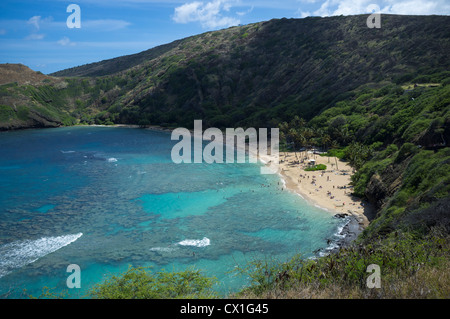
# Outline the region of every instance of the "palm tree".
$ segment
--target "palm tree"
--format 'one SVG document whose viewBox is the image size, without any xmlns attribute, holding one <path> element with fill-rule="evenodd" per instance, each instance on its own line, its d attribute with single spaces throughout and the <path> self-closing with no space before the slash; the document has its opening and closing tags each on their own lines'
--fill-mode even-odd
<svg viewBox="0 0 450 319">
<path fill-rule="evenodd" d="M 306 144 L 307 141 L 303 132 L 304 131 L 299 131 L 298 134 L 298 142 L 301 148 L 302 147 Z M 301 152 L 300 155 L 302 158 Z"/>
<path fill-rule="evenodd" d="M 285 135 L 286 136 L 289 130 L 289 124 L 286 122 L 281 122 L 283 123 L 279 123 L 278 128 L 279 126 L 279 131 L 284 133 Z"/>
<path fill-rule="evenodd" d="M 288 134 L 289 138 L 292 140 L 294 147 L 294 152 L 297 159 L 298 160 L 297 152 L 297 147 L 299 140 L 299 136 L 298 131 L 294 128 L 290 128 Z"/>
<path fill-rule="evenodd" d="M 283 123 L 279 123 L 278 128 L 279 126 L 279 134 L 280 140 L 285 141 L 286 145 L 287 143 L 288 136 L 289 130 L 289 124 L 286 122 L 281 122 Z M 285 161 L 286 159 L 286 155 L 287 155 L 285 150 Z"/>
<path fill-rule="evenodd" d="M 307 122 L 302 118 L 300 118 L 298 124 L 300 128 L 302 128 L 306 126 Z"/>
<path fill-rule="evenodd" d="M 306 125 L 306 121 L 302 118 L 301 118 L 297 115 L 296 114 L 292 120 L 291 119 L 290 126 L 296 129 L 301 129 L 305 127 Z"/>
<path fill-rule="evenodd" d="M 286 137 L 284 132 L 280 129 L 279 133 L 279 137 L 280 141 L 283 141 L 281 142 L 285 144 L 282 144 L 282 145 L 284 149 L 284 160 L 286 160 L 287 153 L 286 152 L 286 147 L 287 149 L 286 142 Z"/>
<path fill-rule="evenodd" d="M 349 146 L 346 151 L 346 157 L 348 158 L 350 165 L 357 169 L 361 168 L 364 164 L 367 159 L 372 155 L 372 150 L 366 145 L 356 142 L 352 142 Z"/>
<path fill-rule="evenodd" d="M 327 153 L 328 153 L 328 148 L 331 142 L 331 139 L 330 135 L 326 134 L 324 134 L 322 138 L 322 144 Z M 329 161 L 329 156 L 327 156 L 328 158 L 328 163 Z"/>
<path fill-rule="evenodd" d="M 339 147 L 339 144 L 335 141 L 337 140 L 332 140 L 330 147 L 330 149 L 335 149 Z M 336 168 L 339 170 L 338 165 L 337 158 L 335 157 Z"/>
<path fill-rule="evenodd" d="M 336 134 L 341 142 L 342 144 L 346 144 L 352 139 L 352 135 L 347 126 L 342 126 L 336 129 Z"/>
<path fill-rule="evenodd" d="M 307 151 L 310 149 L 311 149 L 312 143 L 312 138 L 314 135 L 314 133 L 312 129 L 307 127 L 303 130 L 303 134 L 305 139 L 306 152 Z"/>
</svg>

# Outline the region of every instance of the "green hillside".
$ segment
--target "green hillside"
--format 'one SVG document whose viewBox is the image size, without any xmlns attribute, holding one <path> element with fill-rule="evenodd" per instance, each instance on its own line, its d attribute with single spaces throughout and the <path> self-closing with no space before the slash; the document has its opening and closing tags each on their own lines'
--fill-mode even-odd
<svg viewBox="0 0 450 319">
<path fill-rule="evenodd" d="M 376 209 L 376 216 L 371 216 L 371 223 L 352 247 L 313 263 L 293 259 L 290 263 L 269 265 L 256 263 L 249 274 L 255 283 L 242 294 L 255 297 L 298 297 L 308 291 L 319 294 L 320 288 L 332 296 L 343 286 L 345 296 L 368 297 L 398 296 L 415 297 L 449 297 L 449 278 L 445 275 L 440 283 L 439 272 L 448 266 L 450 221 L 450 151 L 448 146 L 450 132 L 450 16 L 408 16 L 382 15 L 382 29 L 368 29 L 365 15 L 322 18 L 279 19 L 206 33 L 184 39 L 140 53 L 60 71 L 46 77 L 8 65 L 0 69 L 0 129 L 9 129 L 81 124 L 132 124 L 192 128 L 195 119 L 202 119 L 204 127 L 280 127 L 282 149 L 298 150 L 303 147 L 317 146 L 350 162 L 356 171 L 352 178 L 354 195 L 367 199 Z M 393 284 L 380 295 L 363 293 L 365 270 L 370 263 L 381 263 Z M 408 289 L 429 289 L 430 293 L 418 294 L 408 293 Z"/>
<path fill-rule="evenodd" d="M 382 29 L 367 29 L 365 15 L 324 18 L 288 19 L 275 20 L 206 33 L 181 40 L 140 53 L 56 72 L 53 76 L 64 76 L 66 87 L 62 90 L 53 84 L 21 86 L 15 89 L 1 86 L 2 95 L 9 94 L 32 99 L 31 104 L 48 109 L 53 121 L 67 125 L 70 117 L 73 122 L 92 123 L 152 124 L 191 127 L 194 119 L 201 118 L 207 126 L 221 127 L 240 126 L 269 127 L 298 115 L 308 120 L 349 96 L 349 92 L 363 85 L 378 88 L 391 84 L 401 85 L 418 82 L 440 82 L 448 76 L 450 43 L 449 38 L 449 18 L 444 16 L 406 16 L 384 15 Z M 1 99 L 0 104 L 12 106 L 6 102 Z M 59 114 L 55 114 L 55 110 L 64 110 Z"/>
</svg>

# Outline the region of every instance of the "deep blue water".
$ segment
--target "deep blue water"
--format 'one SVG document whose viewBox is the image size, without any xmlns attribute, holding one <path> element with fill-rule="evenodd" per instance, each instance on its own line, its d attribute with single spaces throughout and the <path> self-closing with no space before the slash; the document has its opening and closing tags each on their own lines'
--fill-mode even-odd
<svg viewBox="0 0 450 319">
<path fill-rule="evenodd" d="M 4 298 L 24 298 L 23 289 L 34 296 L 39 296 L 44 286 L 49 287 L 55 292 L 67 291 L 72 298 L 82 297 L 95 284 L 100 282 L 110 275 L 125 271 L 130 266 L 153 266 L 155 270 L 180 270 L 193 265 L 207 275 L 217 277 L 220 283 L 217 288 L 221 293 L 238 290 L 248 283 L 245 278 L 229 272 L 255 259 L 286 261 L 299 251 L 306 257 L 313 257 L 313 251 L 327 248 L 327 239 L 333 239 L 342 222 L 333 218 L 330 213 L 310 205 L 297 195 L 282 189 L 282 184 L 278 175 L 260 175 L 260 164 L 174 164 L 170 156 L 172 147 L 177 141 L 171 141 L 169 133 L 138 129 L 105 127 L 70 127 L 64 128 L 0 132 L 0 295 Z M 66 280 L 69 275 L 66 270 L 71 263 L 81 267 L 81 288 L 67 289 Z"/>
</svg>

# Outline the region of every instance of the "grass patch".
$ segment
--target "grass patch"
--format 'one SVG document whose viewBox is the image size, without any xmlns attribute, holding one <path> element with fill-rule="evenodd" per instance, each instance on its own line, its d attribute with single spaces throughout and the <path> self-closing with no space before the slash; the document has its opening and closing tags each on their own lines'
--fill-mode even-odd
<svg viewBox="0 0 450 319">
<path fill-rule="evenodd" d="M 320 164 L 316 165 L 312 167 L 305 168 L 305 171 L 311 171 L 326 170 L 327 168 L 327 166 L 323 164 Z"/>
<path fill-rule="evenodd" d="M 340 159 L 344 159 L 345 157 L 345 148 L 339 148 L 335 149 L 331 149 L 329 150 L 325 153 L 320 154 L 320 156 L 327 157 L 336 157 Z"/>
</svg>

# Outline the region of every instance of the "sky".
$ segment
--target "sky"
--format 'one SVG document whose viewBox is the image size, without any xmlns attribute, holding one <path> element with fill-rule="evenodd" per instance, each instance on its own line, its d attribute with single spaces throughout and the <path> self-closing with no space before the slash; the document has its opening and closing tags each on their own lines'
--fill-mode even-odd
<svg viewBox="0 0 450 319">
<path fill-rule="evenodd" d="M 26 65 L 32 69 L 47 74 L 67 68 L 143 51 L 181 38 L 238 25 L 270 20 L 274 18 L 303 18 L 309 16 L 330 16 L 339 15 L 370 14 L 374 4 L 380 13 L 423 15 L 450 15 L 450 0 L 289 0 L 281 1 L 257 0 L 95 0 L 0 0 L 0 63 L 20 63 Z M 76 5 L 76 9 L 71 8 L 72 3 Z"/>
</svg>

